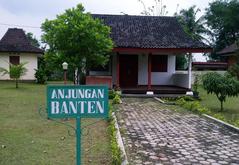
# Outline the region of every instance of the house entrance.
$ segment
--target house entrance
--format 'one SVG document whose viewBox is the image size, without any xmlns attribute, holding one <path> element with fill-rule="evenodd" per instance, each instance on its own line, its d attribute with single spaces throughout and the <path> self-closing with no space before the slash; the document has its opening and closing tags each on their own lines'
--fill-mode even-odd
<svg viewBox="0 0 239 165">
<path fill-rule="evenodd" d="M 119 55 L 120 69 L 120 79 L 119 77 L 120 83 L 120 87 L 136 87 L 138 83 L 138 55 Z"/>
</svg>

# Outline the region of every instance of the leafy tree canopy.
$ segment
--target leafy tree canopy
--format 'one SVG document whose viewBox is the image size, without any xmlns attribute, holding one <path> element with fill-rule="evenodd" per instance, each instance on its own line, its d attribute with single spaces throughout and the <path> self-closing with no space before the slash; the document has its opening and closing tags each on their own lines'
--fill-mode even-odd
<svg viewBox="0 0 239 165">
<path fill-rule="evenodd" d="M 222 49 L 227 46 L 231 45 L 233 43 L 238 39 L 239 39 L 239 1 L 237 0 L 217 0 L 209 4 L 209 6 L 206 10 L 205 19 L 206 17 L 208 27 L 212 30 L 211 34 L 212 38 L 214 41 L 214 46 L 215 50 L 214 51 L 216 52 Z M 218 58 L 216 54 L 214 53 L 212 57 L 213 58 Z"/>
<path fill-rule="evenodd" d="M 107 62 L 108 58 L 108 54 L 111 50 L 113 46 L 113 43 L 110 37 L 110 27 L 103 25 L 102 21 L 98 19 L 93 19 L 90 13 L 86 13 L 83 6 L 80 3 L 76 8 L 72 8 L 65 11 L 63 14 L 57 15 L 56 19 L 52 20 L 45 20 L 41 27 L 43 31 L 42 40 L 43 42 L 48 44 L 49 48 L 47 52 L 48 58 L 56 62 L 58 66 L 61 66 L 62 62 L 66 61 L 71 68 L 80 68 L 80 70 L 85 67 L 89 67 L 93 65 L 103 65 Z"/>
<path fill-rule="evenodd" d="M 38 47 L 39 48 L 40 47 L 40 43 L 39 42 L 33 35 L 33 33 L 29 32 L 25 34 L 27 35 L 26 36 L 30 42 L 32 46 Z"/>
<path fill-rule="evenodd" d="M 205 25 L 205 20 L 203 16 L 202 16 L 197 19 L 196 17 L 198 13 L 199 11 L 200 13 L 200 9 L 195 6 L 192 6 L 188 9 L 182 9 L 179 13 L 178 15 L 176 12 L 175 16 L 176 16 L 183 27 L 185 32 L 193 38 L 197 40 L 204 41 L 202 40 L 207 41 L 207 40 L 203 35 L 208 33 L 208 30 L 205 28 L 204 23 Z"/>
<path fill-rule="evenodd" d="M 221 102 L 221 112 L 223 109 L 223 102 L 227 101 L 226 100 L 226 97 L 238 96 L 239 92 L 239 81 L 238 81 L 234 78 L 228 77 L 215 72 L 210 72 L 202 76 L 203 84 L 204 89 L 209 93 L 214 94 L 215 94 L 220 102 Z"/>
</svg>

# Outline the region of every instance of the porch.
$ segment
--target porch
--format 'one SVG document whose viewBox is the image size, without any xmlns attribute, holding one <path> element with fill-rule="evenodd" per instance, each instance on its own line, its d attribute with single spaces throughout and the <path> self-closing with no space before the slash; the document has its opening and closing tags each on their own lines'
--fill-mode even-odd
<svg viewBox="0 0 239 165">
<path fill-rule="evenodd" d="M 150 92 L 151 90 L 155 95 L 164 94 L 186 94 L 187 91 L 190 91 L 186 88 L 180 87 L 179 86 L 167 85 L 153 85 L 152 84 Z M 139 85 L 135 87 L 121 88 L 122 94 L 146 94 L 148 90 L 148 86 L 146 85 Z"/>
</svg>

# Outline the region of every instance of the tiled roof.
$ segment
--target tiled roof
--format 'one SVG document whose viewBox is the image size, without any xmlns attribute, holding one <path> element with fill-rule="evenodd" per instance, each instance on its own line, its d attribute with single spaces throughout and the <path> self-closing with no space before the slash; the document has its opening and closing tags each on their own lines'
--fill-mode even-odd
<svg viewBox="0 0 239 165">
<path fill-rule="evenodd" d="M 187 35 L 183 30 L 181 26 L 175 17 L 155 16 L 141 16 L 119 15 L 109 15 L 93 14 L 92 17 L 101 19 L 107 25 L 111 27 L 111 36 L 116 46 L 116 47 L 131 48 L 199 48 L 206 49 L 211 47 L 199 41 L 194 40 Z"/>
<path fill-rule="evenodd" d="M 233 53 L 235 53 L 239 48 L 237 44 L 235 43 L 231 45 L 218 52 L 217 53 L 217 54 L 222 55 Z"/>
<path fill-rule="evenodd" d="M 27 38 L 24 31 L 22 29 L 14 28 L 9 28 L 8 30 L 0 41 L 0 52 L 19 52 L 34 53 L 38 53 L 43 54 L 43 50 L 34 46 L 32 46 L 30 42 Z"/>
</svg>

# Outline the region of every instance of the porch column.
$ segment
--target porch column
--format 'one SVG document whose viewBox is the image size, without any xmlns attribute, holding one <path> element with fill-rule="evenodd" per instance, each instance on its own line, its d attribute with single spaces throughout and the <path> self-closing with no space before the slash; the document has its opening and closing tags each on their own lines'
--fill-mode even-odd
<svg viewBox="0 0 239 165">
<path fill-rule="evenodd" d="M 192 77 L 192 53 L 189 53 L 188 56 L 188 89 L 191 89 Z"/>
<path fill-rule="evenodd" d="M 119 58 L 119 54 L 117 51 L 117 56 L 116 61 L 117 65 L 116 70 L 116 87 L 119 88 L 120 86 L 119 82 L 120 74 L 120 63 Z"/>
<path fill-rule="evenodd" d="M 148 90 L 151 90 L 151 60 L 152 56 L 151 58 L 152 54 L 153 53 L 149 53 L 148 58 Z"/>
</svg>

